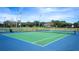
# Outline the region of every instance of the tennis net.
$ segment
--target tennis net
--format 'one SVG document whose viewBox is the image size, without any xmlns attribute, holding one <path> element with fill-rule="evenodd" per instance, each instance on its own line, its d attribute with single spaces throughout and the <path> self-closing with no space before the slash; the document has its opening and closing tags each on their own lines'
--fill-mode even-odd
<svg viewBox="0 0 79 59">
<path fill-rule="evenodd" d="M 66 30 L 68 31 L 64 30 L 38 30 L 34 32 L 39 32 L 50 33 L 55 33 L 66 34 L 75 34 L 76 31 L 70 31 Z"/>
<path fill-rule="evenodd" d="M 6 33 L 4 32 L 10 32 L 12 29 L 12 32 L 38 32 L 51 33 L 56 33 L 69 34 L 73 34 L 77 32 L 75 30 L 67 29 L 63 28 L 62 30 L 61 28 L 55 29 L 51 28 L 53 29 L 46 29 L 48 28 L 42 29 L 35 28 L 31 28 L 25 27 L 27 28 L 0 28 L 0 33 L 4 33 L 2 32 Z"/>
<path fill-rule="evenodd" d="M 3 29 L 5 28 L 0 28 L 0 33 L 7 32 L 9 32 L 9 28 Z"/>
</svg>

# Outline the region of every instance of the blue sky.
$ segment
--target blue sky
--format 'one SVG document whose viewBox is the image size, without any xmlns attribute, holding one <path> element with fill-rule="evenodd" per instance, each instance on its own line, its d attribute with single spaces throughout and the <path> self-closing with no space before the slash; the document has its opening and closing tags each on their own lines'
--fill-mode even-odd
<svg viewBox="0 0 79 59">
<path fill-rule="evenodd" d="M 77 22 L 79 19 L 79 8 L 77 7 L 0 7 L 0 22 L 2 22 L 6 20 L 17 21 L 17 20 L 21 20 L 23 22 L 27 22 L 28 21 L 32 22 L 36 20 L 40 21 L 41 22 L 50 22 L 52 20 L 57 20 L 69 22 L 74 23 L 72 22 Z"/>
</svg>

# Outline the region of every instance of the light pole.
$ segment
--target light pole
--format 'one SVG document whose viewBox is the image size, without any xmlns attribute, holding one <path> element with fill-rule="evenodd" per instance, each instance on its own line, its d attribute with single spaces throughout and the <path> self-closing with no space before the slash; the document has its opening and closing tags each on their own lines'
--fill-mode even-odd
<svg viewBox="0 0 79 59">
<path fill-rule="evenodd" d="M 42 14 L 40 12 L 39 19 L 39 28 L 41 24 L 40 22 Z"/>
<path fill-rule="evenodd" d="M 23 8 L 19 8 L 18 10 L 17 8 L 17 18 L 19 18 L 19 24 L 18 24 L 17 23 L 16 21 L 16 28 L 17 26 L 18 25 L 19 25 L 20 26 L 20 30 L 21 32 L 21 16 Z"/>
<path fill-rule="evenodd" d="M 5 21 L 6 17 L 2 17 L 5 22 L 6 20 Z M 3 25 L 4 29 L 6 27 L 5 24 L 3 24 L 4 26 Z"/>
</svg>

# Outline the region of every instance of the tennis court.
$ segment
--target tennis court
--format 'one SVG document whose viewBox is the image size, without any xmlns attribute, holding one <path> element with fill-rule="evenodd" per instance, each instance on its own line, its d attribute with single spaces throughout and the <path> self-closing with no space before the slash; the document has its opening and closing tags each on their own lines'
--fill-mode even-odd
<svg viewBox="0 0 79 59">
<path fill-rule="evenodd" d="M 0 33 L 0 45 L 2 50 L 13 50 L 11 51 L 16 50 L 26 50 L 24 51 L 29 50 L 31 51 L 34 50 L 32 51 L 36 50 L 34 51 L 40 50 L 44 51 L 42 50 L 46 51 L 49 50 L 47 51 L 54 50 L 64 50 L 63 46 L 64 47 L 67 47 L 65 48 L 66 50 L 73 47 L 68 47 L 71 46 L 75 43 L 72 43 L 72 45 L 69 43 L 74 42 L 76 42 L 74 41 L 79 42 L 76 40 L 79 40 L 79 33 L 78 31 L 76 35 L 74 32 L 75 31 L 70 31 L 56 30 L 38 30 L 34 31 L 22 32 L 7 32 L 9 31 L 4 32 L 5 30 L 3 32 L 1 31 L 3 33 Z M 64 41 L 65 40 L 67 41 Z M 78 43 L 77 44 L 78 46 Z M 68 46 L 65 46 L 66 45 Z"/>
<path fill-rule="evenodd" d="M 18 33 L 14 33 L 4 34 L 2 35 L 6 36 L 17 39 L 18 40 L 24 41 L 25 42 L 29 42 L 29 43 L 37 45 L 43 47 L 48 45 L 56 41 L 68 36 L 72 34 L 61 33 L 49 32 L 45 31 L 47 32 L 28 32 Z"/>
</svg>

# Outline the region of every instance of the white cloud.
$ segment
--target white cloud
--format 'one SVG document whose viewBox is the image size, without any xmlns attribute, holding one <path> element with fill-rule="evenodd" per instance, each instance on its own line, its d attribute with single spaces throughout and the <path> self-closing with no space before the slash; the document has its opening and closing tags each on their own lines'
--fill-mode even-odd
<svg viewBox="0 0 79 59">
<path fill-rule="evenodd" d="M 39 8 L 40 13 L 47 13 L 53 11 L 52 8 Z"/>
<path fill-rule="evenodd" d="M 52 7 L 54 8 L 48 7 L 43 7 L 45 8 L 42 7 L 37 9 L 40 11 L 38 12 L 42 13 L 46 13 L 55 12 L 64 12 L 72 10 L 70 9 L 72 8 L 60 8 Z"/>
<path fill-rule="evenodd" d="M 54 15 L 52 16 L 53 15 L 49 16 L 49 19 L 57 20 L 62 19 L 64 19 L 72 16 L 68 15 Z"/>
<path fill-rule="evenodd" d="M 0 14 L 0 21 L 2 22 L 7 20 L 16 21 L 16 15 L 8 14 Z"/>
<path fill-rule="evenodd" d="M 71 21 L 71 18 L 73 18 L 73 14 L 71 14 L 73 12 L 69 13 L 70 11 L 69 10 L 71 10 L 70 8 L 64 8 L 65 9 L 61 8 L 59 9 L 59 8 L 47 8 L 45 7 L 45 8 L 37 8 L 39 10 L 39 13 L 37 14 L 38 13 L 30 14 L 29 15 L 26 13 L 26 14 L 22 14 L 21 21 L 26 22 L 26 21 L 29 21 L 32 22 L 36 20 L 39 20 L 39 21 L 44 21 L 44 22 L 51 21 L 51 20 L 65 20 L 65 21 Z M 16 14 L 11 14 L 10 13 L 8 14 L 8 13 L 2 13 L 2 14 L 0 14 L 0 18 L 3 20 L 0 20 L 0 21 L 4 21 L 4 19 L 2 18 L 1 17 L 6 17 L 6 20 L 12 20 L 12 21 L 17 21 L 20 18 L 16 19 L 17 16 Z M 55 14 L 50 12 L 55 12 Z M 64 14 L 63 12 L 65 12 Z M 41 17 L 40 14 L 41 14 Z M 67 12 L 66 11 L 67 11 Z M 68 11 L 69 11 L 69 12 Z"/>
</svg>

